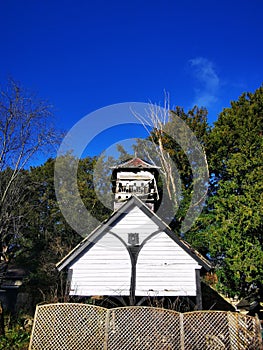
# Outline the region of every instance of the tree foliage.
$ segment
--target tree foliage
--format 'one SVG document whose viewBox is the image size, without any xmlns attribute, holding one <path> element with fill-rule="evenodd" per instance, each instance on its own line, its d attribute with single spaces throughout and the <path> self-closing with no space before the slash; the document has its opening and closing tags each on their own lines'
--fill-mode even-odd
<svg viewBox="0 0 263 350">
<path fill-rule="evenodd" d="M 65 286 L 63 277 L 58 274 L 55 265 L 59 261 L 84 238 L 72 229 L 61 212 L 56 196 L 54 184 L 54 159 L 50 159 L 41 166 L 29 168 L 28 177 L 30 181 L 29 195 L 24 205 L 28 208 L 33 208 L 27 218 L 27 223 L 23 232 L 23 253 L 16 257 L 16 263 L 25 268 L 29 273 L 27 285 L 31 290 L 35 290 L 34 295 L 38 302 L 42 298 L 48 300 L 62 300 L 65 295 Z M 93 169 L 96 162 L 96 157 L 88 157 L 79 160 L 78 175 L 77 181 L 78 185 L 78 190 L 85 206 L 98 221 L 102 221 L 111 213 L 97 198 L 94 188 L 93 175 Z M 65 193 L 64 200 L 75 202 L 70 193 Z M 86 234 L 90 233 L 94 228 L 90 223 L 86 223 Z M 66 164 L 76 161 L 71 155 L 64 156 L 68 158 Z M 76 216 L 75 220 L 81 220 L 76 207 L 72 214 Z M 67 190 L 69 184 L 64 184 Z"/>
<path fill-rule="evenodd" d="M 209 163 L 213 179 L 213 192 L 208 202 L 207 214 L 203 223 L 205 228 L 199 232 L 209 248 L 210 253 L 216 264 L 217 272 L 219 276 L 220 287 L 227 292 L 245 294 L 251 285 L 263 280 L 263 234 L 262 229 L 263 207 L 263 182 L 262 178 L 263 168 L 262 158 L 263 142 L 262 138 L 263 116 L 263 86 L 253 93 L 245 93 L 235 102 L 231 102 L 231 107 L 223 110 L 214 126 L 209 139 Z"/>
<path fill-rule="evenodd" d="M 236 102 L 232 102 L 230 107 L 223 110 L 213 127 L 208 126 L 206 109 L 195 107 L 187 112 L 178 107 L 168 113 L 166 119 L 155 120 L 156 126 L 151 130 L 147 140 L 138 140 L 134 150 L 137 155 L 160 166 L 164 173 L 162 179 L 159 183 L 160 192 L 171 201 L 158 215 L 167 220 L 179 235 L 193 196 L 195 180 L 193 173 L 193 166 L 198 166 L 198 160 L 195 165 L 189 161 L 190 157 L 182 147 L 187 136 L 179 127 L 176 117 L 180 118 L 192 131 L 206 153 L 210 172 L 210 186 L 206 207 L 202 201 L 203 212 L 191 229 L 184 233 L 183 237 L 203 254 L 209 256 L 215 264 L 219 289 L 230 294 L 245 294 L 251 285 L 263 280 L 263 234 L 262 230 L 263 198 L 262 164 L 263 86 L 253 93 L 244 93 Z M 10 81 L 8 87 L 0 92 L 0 235 L 2 260 L 13 261 L 17 265 L 28 270 L 27 288 L 36 293 L 38 301 L 63 294 L 63 279 L 56 273 L 55 264 L 69 252 L 82 238 L 69 225 L 62 214 L 58 204 L 54 186 L 54 160 L 51 156 L 43 165 L 29 168 L 27 164 L 32 157 L 55 143 L 60 137 L 50 125 L 51 108 L 46 102 L 40 101 L 25 91 L 15 81 Z M 93 157 L 77 159 L 70 155 L 72 163 L 78 162 L 77 187 L 84 205 L 97 220 L 102 221 L 110 215 L 112 196 L 110 186 L 111 166 L 116 165 L 116 160 Z M 62 183 L 59 191 L 65 191 L 64 201 L 74 206 L 74 191 L 69 192 L 70 183 Z M 119 145 L 120 163 L 131 156 Z M 93 228 L 93 222 L 85 223 L 84 231 L 88 234 Z M 67 173 L 69 161 L 60 164 Z M 75 220 L 79 220 L 77 207 L 75 211 Z"/>
<path fill-rule="evenodd" d="M 22 229 L 25 225 L 24 221 L 28 214 L 29 208 L 25 211 L 24 202 L 27 198 L 28 192 L 28 173 L 26 169 L 29 161 L 42 152 L 50 150 L 59 139 L 59 133 L 55 132 L 51 122 L 52 112 L 51 106 L 45 101 L 39 99 L 35 96 L 27 91 L 18 83 L 10 78 L 5 87 L 0 90 L 0 198 L 0 241 L 1 245 L 0 250 L 5 256 L 9 255 L 9 251 L 19 247 L 22 236 Z"/>
<path fill-rule="evenodd" d="M 207 202 L 202 213 L 193 227 L 184 234 L 184 238 L 202 253 L 210 257 L 214 263 L 218 277 L 218 288 L 227 293 L 245 295 L 252 286 L 258 284 L 263 278 L 263 243 L 262 222 L 263 198 L 262 189 L 263 185 L 262 176 L 263 88 L 261 87 L 253 93 L 245 93 L 236 101 L 231 103 L 231 107 L 224 109 L 213 127 L 208 127 L 206 111 L 196 107 L 187 113 L 178 107 L 169 113 L 169 119 L 164 122 L 158 119 L 159 125 L 151 132 L 151 140 L 161 147 L 178 169 L 181 183 L 177 180 L 172 190 L 175 198 L 173 212 L 177 212 L 172 224 L 175 231 L 180 232 L 181 223 L 184 219 L 193 193 L 193 171 L 187 155 L 181 147 L 183 141 L 170 135 L 180 134 L 180 139 L 184 137 L 183 131 L 178 133 L 178 125 L 174 116 L 179 116 L 192 130 L 205 150 L 207 155 L 210 175 L 210 182 Z M 144 141 L 138 141 L 138 149 L 147 149 Z"/>
</svg>

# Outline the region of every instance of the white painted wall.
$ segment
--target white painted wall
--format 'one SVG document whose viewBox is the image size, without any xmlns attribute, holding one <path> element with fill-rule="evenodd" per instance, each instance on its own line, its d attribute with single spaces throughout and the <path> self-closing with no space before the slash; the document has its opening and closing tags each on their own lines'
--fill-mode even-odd
<svg viewBox="0 0 263 350">
<path fill-rule="evenodd" d="M 137 264 L 136 291 L 136 295 L 149 296 L 195 296 L 196 292 L 195 269 L 201 268 L 193 258 L 187 253 L 165 233 L 161 232 L 149 240 L 142 249 L 139 254 Z"/>
<path fill-rule="evenodd" d="M 126 215 L 114 225 L 109 228 L 111 232 L 107 232 L 89 251 L 70 266 L 73 272 L 70 295 L 88 296 L 91 295 L 113 295 L 117 296 L 130 294 L 131 270 L 131 265 L 130 256 L 126 248 L 119 239 L 114 236 L 111 231 L 127 243 L 128 241 L 128 233 L 139 233 L 139 243 L 142 244 L 149 235 L 158 230 L 158 226 L 139 208 L 135 207 Z M 159 295 L 174 296 L 196 296 L 195 269 L 201 268 L 195 260 L 187 253 L 164 232 L 161 232 L 147 241 L 139 254 L 137 263 L 136 290 L 136 295 L 147 296 L 155 296 Z"/>
<path fill-rule="evenodd" d="M 128 233 L 139 233 L 139 245 L 152 233 L 159 229 L 158 225 L 153 222 L 140 208 L 134 207 L 130 212 L 119 221 L 116 225 L 111 228 L 111 231 L 115 233 L 124 240 L 128 243 Z"/>
<path fill-rule="evenodd" d="M 131 267 L 130 257 L 128 252 L 118 239 L 110 234 L 106 234 L 102 239 L 89 250 L 86 254 L 81 257 L 70 267 L 72 270 L 72 278 L 70 295 L 86 296 L 95 295 L 113 295 L 117 296 L 124 295 L 129 295 L 130 291 Z"/>
</svg>

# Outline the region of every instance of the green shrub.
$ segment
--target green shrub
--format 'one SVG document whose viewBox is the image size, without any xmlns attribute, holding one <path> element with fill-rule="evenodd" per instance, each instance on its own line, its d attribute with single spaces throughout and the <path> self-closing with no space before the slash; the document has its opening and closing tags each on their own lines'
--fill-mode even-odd
<svg viewBox="0 0 263 350">
<path fill-rule="evenodd" d="M 0 349 L 3 350 L 27 350 L 29 346 L 30 336 L 31 332 L 28 330 L 24 329 L 21 325 L 17 324 L 5 330 L 5 335 L 0 336 Z"/>
</svg>

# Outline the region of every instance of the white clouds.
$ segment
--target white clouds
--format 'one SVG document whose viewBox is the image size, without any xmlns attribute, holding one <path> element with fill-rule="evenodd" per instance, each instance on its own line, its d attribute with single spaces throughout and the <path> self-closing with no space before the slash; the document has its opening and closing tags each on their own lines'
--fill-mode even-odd
<svg viewBox="0 0 263 350">
<path fill-rule="evenodd" d="M 221 83 L 218 75 L 214 67 L 214 64 L 209 60 L 203 57 L 197 57 L 189 60 L 191 71 L 196 80 L 196 86 L 194 86 L 195 94 L 195 99 L 192 105 L 202 106 L 207 108 L 212 107 L 218 102 L 218 95 Z"/>
</svg>

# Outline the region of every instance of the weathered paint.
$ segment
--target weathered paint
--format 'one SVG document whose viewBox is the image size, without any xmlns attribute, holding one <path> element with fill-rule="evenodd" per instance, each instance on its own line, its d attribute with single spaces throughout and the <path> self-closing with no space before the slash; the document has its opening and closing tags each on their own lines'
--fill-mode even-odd
<svg viewBox="0 0 263 350">
<path fill-rule="evenodd" d="M 124 216 L 116 224 L 111 227 L 111 231 L 115 233 L 115 234 L 126 242 L 128 242 L 128 233 L 139 233 L 139 245 L 141 245 L 146 238 L 151 234 L 159 229 L 159 226 L 154 222 L 138 207 L 135 207 Z"/>
<path fill-rule="evenodd" d="M 135 294 L 145 296 L 149 295 L 152 296 L 164 295 L 169 296 L 196 296 L 196 291 L 195 270 L 200 268 L 196 261 L 178 245 L 165 233 L 161 232 L 149 239 L 145 244 L 139 253 L 136 268 L 136 289 Z"/>
<path fill-rule="evenodd" d="M 131 269 L 131 265 L 129 253 L 117 238 L 110 234 L 106 234 L 92 247 L 84 254 L 72 264 L 72 278 L 71 282 L 70 295 L 86 296 L 93 295 L 129 295 L 130 291 Z"/>
<path fill-rule="evenodd" d="M 156 203 L 159 198 L 158 193 L 157 183 L 158 173 L 157 167 L 146 162 L 138 158 L 134 158 L 117 166 L 113 168 L 112 179 L 112 190 L 115 195 L 114 206 L 115 211 L 119 209 L 122 203 L 128 200 L 131 196 L 135 195 L 140 198 L 144 202 L 150 204 L 149 207 L 153 210 Z"/>
<path fill-rule="evenodd" d="M 138 233 L 139 237 L 139 241 L 137 261 L 135 270 L 136 274 L 134 283 L 135 295 L 148 296 L 166 295 L 169 296 L 196 296 L 196 274 L 195 270 L 201 268 L 195 259 L 191 256 L 164 231 L 160 231 L 160 227 L 148 216 L 138 207 L 136 206 L 129 211 L 110 226 L 108 231 L 103 233 L 98 239 L 92 247 L 88 249 L 75 259 L 70 266 L 72 273 L 72 277 L 70 294 L 83 296 L 94 295 L 111 295 L 118 296 L 130 295 L 132 263 L 130 254 L 128 251 L 131 247 L 128 240 L 129 233 Z"/>
</svg>

